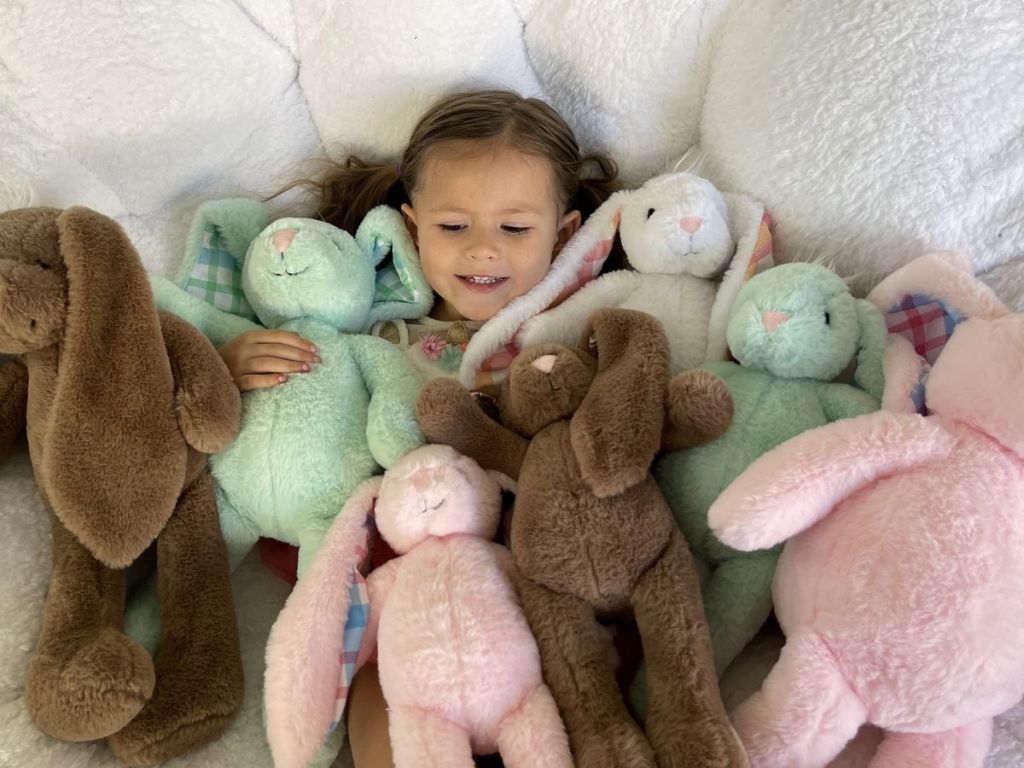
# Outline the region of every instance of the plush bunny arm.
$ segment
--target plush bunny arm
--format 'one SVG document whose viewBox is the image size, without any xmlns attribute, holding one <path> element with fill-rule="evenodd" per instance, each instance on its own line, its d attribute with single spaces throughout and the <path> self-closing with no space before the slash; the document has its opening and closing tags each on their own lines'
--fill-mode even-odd
<svg viewBox="0 0 1024 768">
<path fill-rule="evenodd" d="M 371 649 L 376 646 L 378 632 L 381 615 L 390 593 L 396 581 L 403 558 L 400 557 L 389 561 L 372 572 L 367 579 L 367 587 L 370 609 L 362 646 Z"/>
<path fill-rule="evenodd" d="M 954 439 L 936 423 L 915 415 L 879 412 L 818 428 L 801 434 L 758 459 L 723 492 L 709 510 L 708 523 L 717 538 L 726 544 L 742 551 L 765 549 L 780 543 L 803 531 L 824 517 L 843 499 L 883 476 L 903 471 L 949 454 L 954 446 Z"/>
<path fill-rule="evenodd" d="M 183 319 L 195 327 L 218 348 L 245 332 L 255 330 L 264 330 L 263 326 L 241 317 L 219 310 L 211 304 L 192 295 L 165 278 L 155 275 L 148 275 L 155 302 L 159 310 L 169 312 Z"/>
<path fill-rule="evenodd" d="M 492 419 L 483 412 L 466 389 L 456 381 L 444 378 L 430 380 L 423 388 L 417 402 L 417 418 L 428 441 L 451 446 L 464 455 L 473 459 L 484 468 L 498 471 L 517 481 L 529 442 Z"/>
<path fill-rule="evenodd" d="M 699 446 L 717 439 L 729 428 L 733 417 L 733 401 L 730 391 L 722 378 L 706 370 L 691 369 L 680 373 L 670 381 L 666 403 L 666 419 L 662 435 L 662 449 L 672 451 Z"/>
<path fill-rule="evenodd" d="M 819 393 L 823 409 L 828 420 L 832 421 L 864 415 L 878 410 L 879 402 L 874 396 L 853 386 L 841 383 L 824 384 Z"/>
<path fill-rule="evenodd" d="M 0 462 L 7 457 L 14 442 L 25 426 L 28 390 L 28 371 L 19 360 L 9 360 L 0 367 Z"/>
<path fill-rule="evenodd" d="M 312 561 L 292 592 L 274 624 L 267 642 L 265 684 L 265 709 L 267 717 L 267 735 L 276 766 L 301 768 L 316 754 L 333 720 L 338 683 L 341 677 L 343 641 L 355 571 L 366 553 L 366 522 L 382 483 L 382 477 L 372 477 L 357 488 L 332 524 Z"/>
<path fill-rule="evenodd" d="M 161 326 L 175 382 L 175 406 L 179 427 L 188 444 L 204 453 L 215 453 L 226 447 L 238 434 L 241 409 L 240 395 L 225 364 L 212 345 L 194 327 L 172 314 L 163 311 L 160 315 Z"/>
<path fill-rule="evenodd" d="M 519 345 L 523 349 L 542 343 L 559 343 L 571 346 L 579 344 L 581 335 L 591 316 L 597 309 L 621 306 L 639 287 L 641 277 L 633 271 L 621 270 L 603 276 L 585 286 L 555 308 L 541 313 L 526 322 L 518 335 Z"/>
<path fill-rule="evenodd" d="M 371 396 L 367 421 L 367 437 L 370 450 L 376 461 L 384 468 L 389 468 L 402 456 L 423 444 L 423 437 L 416 420 L 416 399 L 423 382 L 422 377 L 407 357 L 396 347 L 382 338 L 360 335 L 350 336 L 352 352 Z"/>
</svg>

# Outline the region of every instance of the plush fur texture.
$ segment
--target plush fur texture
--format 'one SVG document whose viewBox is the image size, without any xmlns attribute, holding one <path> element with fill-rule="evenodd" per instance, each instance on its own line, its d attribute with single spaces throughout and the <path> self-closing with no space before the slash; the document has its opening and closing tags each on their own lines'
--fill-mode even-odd
<svg viewBox="0 0 1024 768">
<path fill-rule="evenodd" d="M 1016 704 L 1024 693 L 1024 658 L 1018 617 L 1024 609 L 1024 566 L 1017 555 L 1024 543 L 1019 517 L 1024 508 L 1024 413 L 1018 393 L 1024 385 L 1024 319 L 986 300 L 989 310 L 960 323 L 930 373 L 925 392 L 929 416 L 882 412 L 804 433 L 755 462 L 718 500 L 708 516 L 713 531 L 727 544 L 746 550 L 772 546 L 791 536 L 777 570 L 774 588 L 777 616 L 788 638 L 781 657 L 760 690 L 733 714 L 755 766 L 825 766 L 866 721 L 887 730 L 870 766 L 931 766 L 973 768 L 982 765 L 992 736 L 991 718 Z M 969 275 L 948 266 L 933 283 L 933 296 L 955 290 L 963 305 L 978 288 Z"/>
<path fill-rule="evenodd" d="M 417 413 L 428 440 L 449 444 L 487 467 L 508 473 L 520 482 L 509 542 L 522 578 L 522 601 L 540 649 L 544 673 L 566 722 L 577 766 L 744 766 L 747 760 L 727 722 L 719 697 L 693 563 L 648 469 L 662 443 L 669 372 L 667 339 L 654 317 L 633 311 L 612 309 L 596 312 L 591 323 L 599 354 L 596 361 L 585 351 L 546 344 L 524 351 L 513 364 L 498 399 L 502 424 L 489 420 L 458 382 L 437 380 L 428 383 L 420 397 Z M 630 717 L 619 694 L 596 618 L 634 614 L 651 670 L 651 713 L 645 735 Z M 719 385 L 707 399 L 727 409 L 727 392 Z"/>
<path fill-rule="evenodd" d="M 53 737 L 74 741 L 108 738 L 111 748 L 127 764 L 151 764 L 177 755 L 220 735 L 240 705 L 243 682 L 226 556 L 203 451 L 222 449 L 238 432 L 239 396 L 215 350 L 200 335 L 176 318 L 157 315 L 139 259 L 121 229 L 112 221 L 86 208 L 60 210 L 40 208 L 0 213 L 0 349 L 20 354 L 21 363 L 9 363 L 0 376 L 0 400 L 9 418 L 21 417 L 27 369 L 27 433 L 35 475 L 52 515 L 54 562 L 40 635 L 26 681 L 26 703 L 35 725 Z M 165 650 L 154 660 L 121 632 L 126 567 L 156 539 Z M 7 425 L 4 437 L 17 434 Z"/>
<path fill-rule="evenodd" d="M 370 213 L 356 237 L 318 220 L 280 219 L 263 228 L 262 218 L 246 214 L 255 203 L 229 199 L 198 213 L 223 222 L 230 252 L 241 258 L 244 294 L 264 326 L 245 321 L 196 298 L 164 279 L 153 277 L 158 304 L 195 324 L 219 346 L 245 329 L 276 328 L 294 331 L 315 344 L 322 361 L 308 373 L 294 376 L 283 386 L 250 392 L 243 399 L 242 426 L 238 440 L 211 460 L 223 528 L 233 565 L 239 563 L 261 534 L 299 546 L 299 571 L 304 571 L 330 524 L 358 484 L 423 442 L 414 417 L 414 402 L 422 379 L 403 354 L 387 341 L 363 334 L 378 320 L 393 316 L 388 305 L 373 304 L 376 264 L 394 247 L 412 250 L 411 240 L 398 212 L 381 208 Z M 289 236 L 283 240 L 274 240 L 279 231 Z"/>
<path fill-rule="evenodd" d="M 723 378 L 730 389 L 737 414 L 724 436 L 704 446 L 666 455 L 657 465 L 654 473 L 693 552 L 708 571 L 702 592 L 720 675 L 755 634 L 771 613 L 771 584 L 778 550 L 745 554 L 721 544 L 709 532 L 706 513 L 719 494 L 758 456 L 798 433 L 835 420 L 876 410 L 881 392 L 881 367 L 886 328 L 879 312 L 868 301 L 854 299 L 838 276 L 819 265 L 782 265 L 752 279 L 739 293 L 728 327 L 728 339 L 737 363 L 709 363 L 706 367 Z M 868 390 L 831 380 L 854 362 L 858 365 L 857 379 Z M 640 708 L 642 694 L 634 696 Z"/>
</svg>

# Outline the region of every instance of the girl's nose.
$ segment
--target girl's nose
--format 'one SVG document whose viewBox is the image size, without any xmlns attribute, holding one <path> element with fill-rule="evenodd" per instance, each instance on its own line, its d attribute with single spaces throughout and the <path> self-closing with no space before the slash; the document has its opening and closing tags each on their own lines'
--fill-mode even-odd
<svg viewBox="0 0 1024 768">
<path fill-rule="evenodd" d="M 470 258 L 477 260 L 492 261 L 498 258 L 499 254 L 499 250 L 493 240 L 485 234 L 481 234 L 474 238 L 472 242 L 468 245 L 467 254 Z"/>
</svg>

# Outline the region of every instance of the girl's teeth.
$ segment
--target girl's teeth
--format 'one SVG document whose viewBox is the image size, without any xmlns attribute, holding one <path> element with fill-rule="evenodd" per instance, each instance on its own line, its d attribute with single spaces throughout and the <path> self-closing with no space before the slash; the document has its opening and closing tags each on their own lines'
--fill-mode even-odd
<svg viewBox="0 0 1024 768">
<path fill-rule="evenodd" d="M 464 279 L 477 284 L 490 285 L 498 282 L 503 278 L 497 277 L 487 277 L 469 276 Z"/>
</svg>

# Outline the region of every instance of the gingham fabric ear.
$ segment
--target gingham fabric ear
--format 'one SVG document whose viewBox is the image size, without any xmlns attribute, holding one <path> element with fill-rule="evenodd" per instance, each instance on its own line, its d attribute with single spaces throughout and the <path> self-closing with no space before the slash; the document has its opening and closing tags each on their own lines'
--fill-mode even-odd
<svg viewBox="0 0 1024 768">
<path fill-rule="evenodd" d="M 211 304 L 218 309 L 258 323 L 258 319 L 246 299 L 242 287 L 240 266 L 234 257 L 223 246 L 218 226 L 208 221 L 204 228 L 191 270 L 182 286 L 187 292 Z"/>
<path fill-rule="evenodd" d="M 928 295 L 907 293 L 884 313 L 889 335 L 901 336 L 909 341 L 918 355 L 927 361 L 928 365 L 923 369 L 920 380 L 910 396 L 918 413 L 925 414 L 925 390 L 928 372 L 939 356 L 957 326 L 964 318 L 941 301 Z"/>
</svg>

